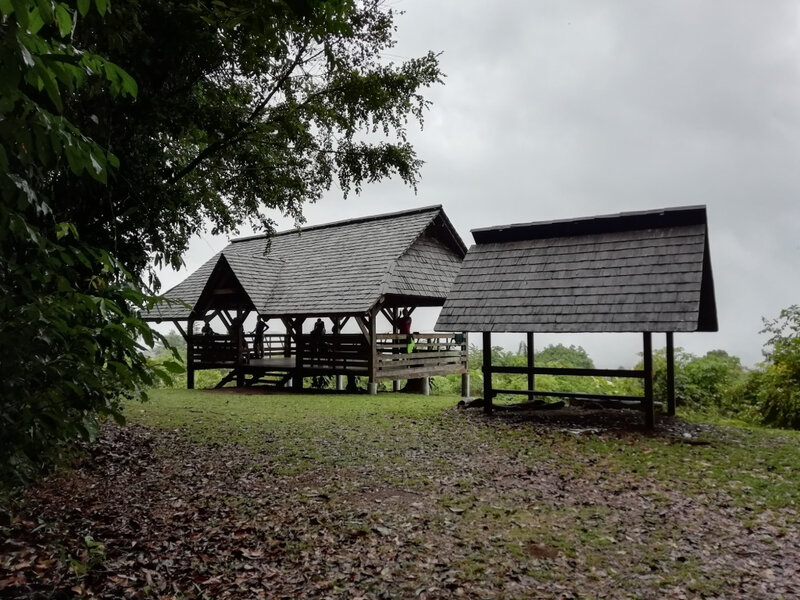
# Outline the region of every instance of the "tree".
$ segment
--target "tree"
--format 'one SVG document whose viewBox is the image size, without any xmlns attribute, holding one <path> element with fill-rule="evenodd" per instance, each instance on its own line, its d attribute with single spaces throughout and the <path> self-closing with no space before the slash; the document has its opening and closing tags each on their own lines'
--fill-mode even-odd
<svg viewBox="0 0 800 600">
<path fill-rule="evenodd" d="M 118 159 L 86 135 L 62 113 L 68 96 L 82 86 L 110 87 L 113 94 L 134 96 L 137 88 L 127 73 L 101 56 L 76 47 L 70 40 L 80 14 L 85 17 L 92 6 L 88 0 L 78 1 L 77 10 L 69 3 L 26 0 L 0 0 L 0 231 L 0 415 L 0 482 L 22 479 L 36 470 L 60 448 L 63 441 L 79 436 L 92 439 L 97 427 L 97 416 L 111 415 L 120 418 L 119 403 L 122 397 L 141 397 L 144 387 L 176 366 L 170 362 L 155 370 L 148 366 L 141 350 L 156 339 L 136 313 L 149 302 L 134 279 L 110 253 L 83 240 L 74 224 L 54 218 L 53 192 L 58 174 L 88 178 L 102 186 Z M 106 10 L 106 1 L 95 0 L 94 5 L 100 14 Z"/>
<path fill-rule="evenodd" d="M 770 335 L 764 349 L 765 363 L 764 370 L 754 375 L 749 387 L 759 406 L 764 422 L 780 427 L 800 428 L 800 306 L 794 305 L 780 311 L 778 318 L 771 320 L 764 319 L 764 328 L 762 332 Z"/>
<path fill-rule="evenodd" d="M 139 84 L 138 98 L 110 98 L 96 87 L 83 87 L 66 106 L 76 123 L 94 139 L 106 140 L 120 161 L 120 168 L 105 187 L 61 173 L 55 187 L 57 219 L 76 223 L 85 239 L 113 251 L 133 273 L 142 273 L 149 264 L 178 266 L 191 237 L 209 227 L 213 233 L 230 233 L 246 222 L 268 231 L 274 226 L 266 211 L 273 208 L 302 222 L 302 203 L 315 201 L 336 183 L 344 192 L 359 191 L 364 183 L 395 175 L 414 187 L 421 163 L 406 138 L 409 119 L 421 122 L 427 105 L 421 90 L 442 80 L 435 54 L 394 64 L 384 58 L 393 45 L 394 13 L 382 0 L 291 0 L 268 2 L 261 0 L 231 0 L 202 3 L 162 0 L 117 0 L 107 16 L 89 15 L 75 36 L 83 45 L 123 66 Z"/>
<path fill-rule="evenodd" d="M 567 347 L 562 344 L 550 345 L 535 354 L 535 361 L 538 366 L 566 367 L 590 369 L 594 369 L 594 363 L 585 350 L 580 346 L 571 345 Z"/>
<path fill-rule="evenodd" d="M 143 352 L 158 340 L 139 316 L 152 302 L 140 277 L 154 264 L 178 264 L 190 237 L 210 225 L 214 232 L 233 232 L 243 220 L 271 225 L 263 210 L 274 207 L 302 221 L 302 202 L 316 200 L 337 181 L 344 191 L 359 190 L 362 184 L 395 174 L 414 186 L 421 164 L 405 137 L 408 119 L 421 120 L 428 103 L 419 91 L 441 79 L 434 54 L 393 66 L 381 54 L 392 46 L 393 14 L 378 1 L 326 0 L 237 0 L 202 3 L 118 0 L 110 11 L 107 0 L 0 0 L 0 343 L 1 479 L 26 476 L 48 461 L 66 439 L 94 436 L 98 416 L 120 416 L 121 399 L 145 397 L 145 388 L 181 368 L 172 362 L 148 363 Z"/>
</svg>

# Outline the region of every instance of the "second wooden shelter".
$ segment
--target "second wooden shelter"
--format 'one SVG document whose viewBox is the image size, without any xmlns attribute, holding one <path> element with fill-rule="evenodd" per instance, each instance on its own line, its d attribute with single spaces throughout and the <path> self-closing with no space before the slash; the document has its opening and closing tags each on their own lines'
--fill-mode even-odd
<svg viewBox="0 0 800 600">
<path fill-rule="evenodd" d="M 435 330 L 483 332 L 484 409 L 492 411 L 492 398 L 499 394 L 566 397 L 587 400 L 614 400 L 643 409 L 647 427 L 654 426 L 652 333 L 666 333 L 668 412 L 674 415 L 674 332 L 717 331 L 717 319 L 705 206 L 694 206 L 557 221 L 520 224 L 472 230 L 475 244 L 470 248 L 436 323 Z M 533 361 L 533 333 L 639 332 L 643 337 L 643 370 L 572 369 L 536 367 Z M 540 374 L 639 378 L 644 382 L 644 396 L 602 396 L 566 392 L 536 391 L 535 376 Z M 491 356 L 491 334 L 497 332 L 528 333 L 528 365 L 523 367 L 493 366 Z M 496 389 L 491 378 L 496 373 L 527 374 L 528 385 L 526 390 Z"/>
</svg>

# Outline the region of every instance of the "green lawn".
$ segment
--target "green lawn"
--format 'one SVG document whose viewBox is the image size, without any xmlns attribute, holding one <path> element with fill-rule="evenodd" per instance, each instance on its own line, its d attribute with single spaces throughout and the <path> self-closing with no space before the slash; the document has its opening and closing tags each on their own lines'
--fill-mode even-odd
<svg viewBox="0 0 800 600">
<path fill-rule="evenodd" d="M 655 434 L 641 431 L 639 414 L 575 411 L 533 414 L 500 413 L 488 418 L 480 412 L 455 410 L 457 398 L 400 395 L 242 395 L 204 391 L 155 390 L 149 403 L 127 405 L 128 429 L 109 427 L 88 465 L 32 491 L 28 499 L 39 547 L 59 547 L 62 580 L 83 585 L 84 592 L 124 595 L 136 586 L 148 597 L 199 598 L 230 597 L 611 598 L 793 598 L 800 589 L 798 520 L 800 447 L 798 433 L 662 419 Z M 102 557 L 84 569 L 65 569 L 65 556 L 87 565 L 92 554 L 82 540 L 88 534 L 103 547 Z M 63 503 L 81 503 L 80 512 L 64 512 Z"/>
</svg>

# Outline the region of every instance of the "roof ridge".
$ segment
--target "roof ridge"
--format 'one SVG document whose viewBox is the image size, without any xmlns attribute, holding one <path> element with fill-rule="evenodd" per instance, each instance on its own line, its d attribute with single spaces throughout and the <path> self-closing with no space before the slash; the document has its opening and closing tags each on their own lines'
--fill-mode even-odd
<svg viewBox="0 0 800 600">
<path fill-rule="evenodd" d="M 400 217 L 427 212 L 440 211 L 444 208 L 439 204 L 380 214 L 348 219 L 286 230 L 274 233 L 274 237 L 295 233 L 321 229 L 331 228 L 360 223 Z M 255 235 L 232 239 L 229 243 L 235 243 L 271 237 L 269 234 L 259 234 Z"/>
<path fill-rule="evenodd" d="M 706 205 L 694 205 L 690 206 L 669 207 L 644 211 L 625 212 L 567 219 L 511 224 L 470 230 L 477 244 L 556 237 L 569 237 L 573 236 L 645 229 L 656 229 L 670 227 L 693 225 L 703 225 L 707 224 Z"/>
</svg>

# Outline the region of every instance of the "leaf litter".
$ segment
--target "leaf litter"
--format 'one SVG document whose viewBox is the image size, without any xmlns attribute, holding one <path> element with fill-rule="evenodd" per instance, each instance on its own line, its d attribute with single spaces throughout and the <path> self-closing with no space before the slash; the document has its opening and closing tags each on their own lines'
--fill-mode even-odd
<svg viewBox="0 0 800 600">
<path fill-rule="evenodd" d="M 297 428 L 273 428 L 262 445 L 198 441 L 185 430 L 107 424 L 80 464 L 27 490 L 8 524 L 0 530 L 0 597 L 7 598 L 476 598 L 792 598 L 800 596 L 800 543 L 796 507 L 736 502 L 743 485 L 723 486 L 718 478 L 689 483 L 689 479 L 665 477 L 658 456 L 669 450 L 671 459 L 688 461 L 686 473 L 715 467 L 705 453 L 736 442 L 727 431 L 671 419 L 650 437 L 619 416 L 590 420 L 584 417 L 507 415 L 491 418 L 448 409 L 429 422 L 401 421 L 367 432 L 355 427 L 348 437 L 333 425 L 301 440 L 308 448 L 290 448 Z M 686 434 L 713 446 L 681 444 Z M 634 456 L 637 462 L 620 462 L 618 456 Z"/>
</svg>

